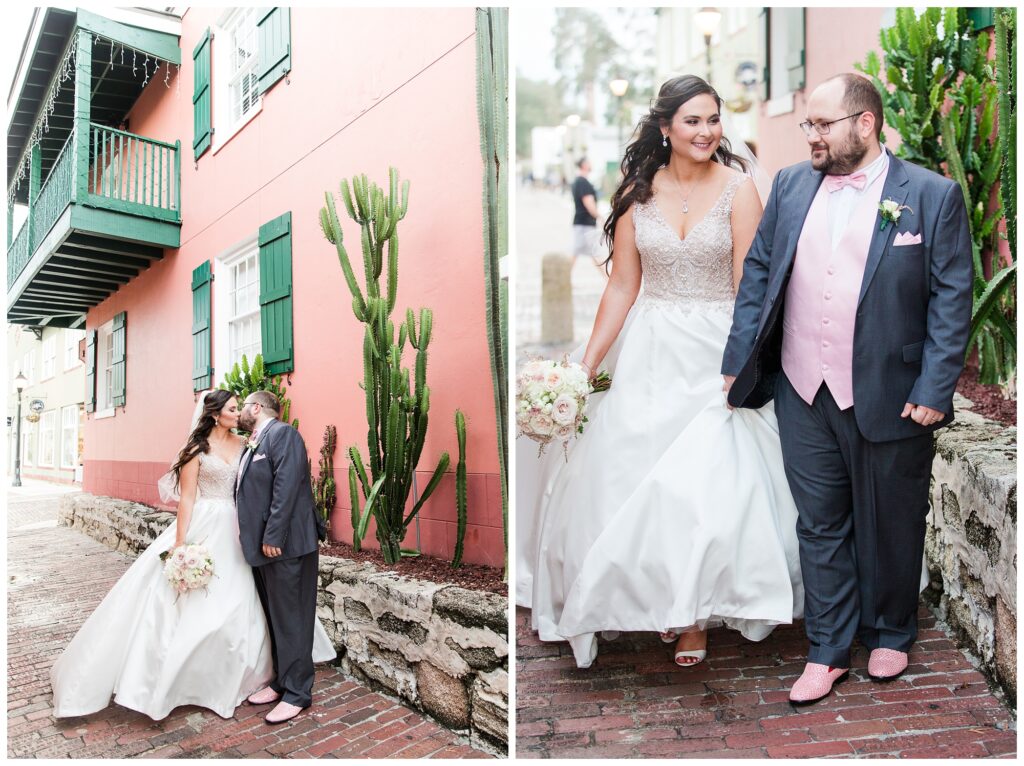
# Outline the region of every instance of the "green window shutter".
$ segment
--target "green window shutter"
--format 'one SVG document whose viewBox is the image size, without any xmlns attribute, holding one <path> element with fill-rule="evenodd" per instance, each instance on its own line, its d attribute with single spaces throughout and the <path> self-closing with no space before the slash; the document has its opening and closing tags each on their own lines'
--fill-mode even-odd
<svg viewBox="0 0 1024 766">
<path fill-rule="evenodd" d="M 258 23 L 259 45 L 259 91 L 261 95 L 267 91 L 291 69 L 290 52 L 290 8 L 286 7 L 264 8 L 259 13 Z"/>
<path fill-rule="evenodd" d="M 212 274 L 210 261 L 206 261 L 194 270 L 192 274 L 193 314 L 192 332 L 193 346 L 193 366 L 192 375 L 194 392 L 211 388 L 213 371 L 211 357 L 212 348 L 211 329 L 211 313 L 212 305 L 211 290 Z"/>
<path fill-rule="evenodd" d="M 113 349 L 113 362 L 112 366 L 113 376 L 113 406 L 125 406 L 126 402 L 126 312 L 121 312 L 114 317 L 111 340 Z"/>
<path fill-rule="evenodd" d="M 202 38 L 193 51 L 194 79 L 193 101 L 194 115 L 194 156 L 196 160 L 208 149 L 211 143 L 212 131 L 211 98 L 211 50 L 210 45 L 212 38 L 208 27 Z"/>
<path fill-rule="evenodd" d="M 995 23 L 994 8 L 990 7 L 976 7 L 967 9 L 967 18 L 971 21 L 975 31 L 980 31 L 987 28 L 993 27 Z"/>
<path fill-rule="evenodd" d="M 785 10 L 787 17 L 787 40 L 789 47 L 789 51 L 786 56 L 786 63 L 788 82 L 788 90 L 792 92 L 804 89 L 806 78 L 806 45 L 805 8 L 791 8 Z"/>
<path fill-rule="evenodd" d="M 97 331 L 88 331 L 86 337 L 86 380 L 85 403 L 86 412 L 94 412 L 96 408 L 96 371 L 97 355 L 96 351 L 97 337 Z"/>
<path fill-rule="evenodd" d="M 761 99 L 766 102 L 771 99 L 770 65 L 771 57 L 771 15 L 772 9 L 765 7 L 761 10 L 760 16 L 761 26 L 761 33 L 765 54 L 765 64 L 763 68 L 762 88 Z"/>
<path fill-rule="evenodd" d="M 262 355 L 268 374 L 276 374 L 294 370 L 293 347 L 292 260 L 291 211 L 259 227 L 259 264 Z"/>
</svg>

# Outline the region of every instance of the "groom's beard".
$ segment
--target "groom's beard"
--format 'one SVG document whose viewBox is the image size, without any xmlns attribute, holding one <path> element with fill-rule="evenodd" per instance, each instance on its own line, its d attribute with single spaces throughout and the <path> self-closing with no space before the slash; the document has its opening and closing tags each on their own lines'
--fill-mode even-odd
<svg viewBox="0 0 1024 766">
<path fill-rule="evenodd" d="M 866 154 L 868 147 L 857 134 L 851 133 L 848 139 L 841 144 L 833 146 L 822 145 L 825 149 L 825 157 L 821 159 L 812 159 L 812 167 L 816 170 L 822 171 L 828 175 L 847 175 L 855 171 Z"/>
<path fill-rule="evenodd" d="M 251 433 L 255 424 L 255 418 L 250 419 L 243 415 L 238 418 L 239 420 L 238 425 L 241 430 L 246 431 Z"/>
</svg>

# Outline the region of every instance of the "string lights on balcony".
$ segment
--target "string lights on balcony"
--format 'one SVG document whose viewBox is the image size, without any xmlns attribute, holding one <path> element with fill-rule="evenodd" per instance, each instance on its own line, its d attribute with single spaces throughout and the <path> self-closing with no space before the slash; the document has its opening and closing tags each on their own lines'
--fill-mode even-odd
<svg viewBox="0 0 1024 766">
<path fill-rule="evenodd" d="M 57 99 L 65 82 L 74 77 L 78 62 L 78 49 L 77 36 L 73 36 L 63 59 L 53 80 L 40 116 L 33 129 L 20 163 L 14 174 L 13 183 L 8 186 L 8 207 L 12 206 L 17 193 L 23 180 L 27 177 L 31 164 L 32 149 L 41 142 L 44 135 L 49 132 L 49 119 L 55 110 Z M 91 51 L 96 52 L 96 44 L 99 40 L 110 46 L 109 55 L 109 66 L 113 68 L 115 60 L 115 46 L 119 47 L 119 59 L 121 65 L 125 65 L 125 55 L 126 49 L 132 53 L 132 75 L 138 77 L 138 53 L 144 53 L 142 86 L 144 89 L 152 77 L 154 80 L 162 62 L 164 69 L 164 86 L 170 88 L 171 62 L 162 60 L 154 56 L 154 69 L 152 74 L 149 70 L 150 53 L 125 45 L 118 41 L 93 33 L 89 33 Z M 180 96 L 180 64 L 175 64 L 176 93 Z"/>
</svg>

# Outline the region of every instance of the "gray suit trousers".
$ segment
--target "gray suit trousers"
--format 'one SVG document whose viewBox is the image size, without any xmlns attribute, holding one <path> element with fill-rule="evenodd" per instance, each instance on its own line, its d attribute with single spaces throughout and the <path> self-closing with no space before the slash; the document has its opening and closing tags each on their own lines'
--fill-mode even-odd
<svg viewBox="0 0 1024 766">
<path fill-rule="evenodd" d="M 824 383 L 810 406 L 801 399 L 783 373 L 778 378 L 775 399 L 786 472 L 798 511 L 797 528 L 805 596 L 805 627 L 810 643 L 807 661 L 840 668 L 850 668 L 850 648 L 855 636 L 869 649 L 886 648 L 908 652 L 916 637 L 919 591 L 934 444 L 930 433 L 894 441 L 870 442 L 860 434 L 853 407 L 841 411 Z"/>
<path fill-rule="evenodd" d="M 303 556 L 281 560 L 253 568 L 255 583 L 263 608 L 268 620 L 271 639 L 274 677 L 269 686 L 282 695 L 282 701 L 304 708 L 311 706 L 314 669 L 312 653 L 317 592 L 318 551 Z"/>
</svg>

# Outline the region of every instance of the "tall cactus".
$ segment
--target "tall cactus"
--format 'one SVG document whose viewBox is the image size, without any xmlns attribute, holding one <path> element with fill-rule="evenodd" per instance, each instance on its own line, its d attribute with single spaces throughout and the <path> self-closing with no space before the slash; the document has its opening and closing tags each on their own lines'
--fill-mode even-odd
<svg viewBox="0 0 1024 766">
<path fill-rule="evenodd" d="M 353 513 L 354 543 L 357 549 L 367 530 L 370 516 L 376 520 L 376 535 L 386 562 L 395 563 L 401 558 L 401 545 L 408 527 L 447 471 L 450 460 L 448 453 L 443 453 L 424 491 L 407 515 L 405 509 L 425 440 L 431 393 L 426 383 L 427 353 L 432 331 L 432 311 L 421 308 L 418 321 L 410 308 L 397 330 L 391 316 L 396 304 L 399 242 L 397 226 L 407 213 L 409 181 L 402 182 L 400 199 L 398 170 L 390 167 L 387 193 L 364 175 L 340 182 L 340 194 L 348 214 L 360 227 L 365 287 L 359 286 L 346 249 L 333 195 L 327 191 L 319 222 L 326 239 L 335 246 L 344 277 L 352 295 L 352 307 L 356 318 L 364 324 L 362 387 L 365 393 L 368 436 L 369 474 L 357 447 L 348 450 L 350 460 L 349 483 Z M 407 340 L 416 352 L 414 374 L 402 366 L 402 358 Z M 364 504 L 360 511 L 360 491 Z"/>
<path fill-rule="evenodd" d="M 467 521 L 467 484 L 466 453 L 466 433 L 465 416 L 460 410 L 456 410 L 455 421 L 459 450 L 459 459 L 456 471 L 456 494 L 457 524 L 456 543 L 452 563 L 452 568 L 457 568 L 461 565 Z"/>
<path fill-rule="evenodd" d="M 995 20 L 996 48 L 995 70 L 998 94 L 998 128 L 1001 136 L 1002 162 L 1000 182 L 1000 197 L 1005 212 L 1007 237 L 1012 261 L 1016 264 L 1016 128 L 1017 120 L 1016 97 L 1017 84 L 1016 73 L 1016 20 L 1017 13 L 1016 8 L 1001 8 L 996 10 Z"/>
<path fill-rule="evenodd" d="M 497 432 L 505 553 L 505 577 L 508 573 L 508 470 L 507 314 L 508 294 L 507 281 L 500 277 L 499 261 L 508 251 L 507 196 L 508 136 L 508 8 L 478 8 L 476 30 L 477 50 L 477 104 L 482 158 L 485 166 L 483 196 L 484 244 L 484 262 L 486 289 L 487 329 L 497 425 Z"/>
</svg>

